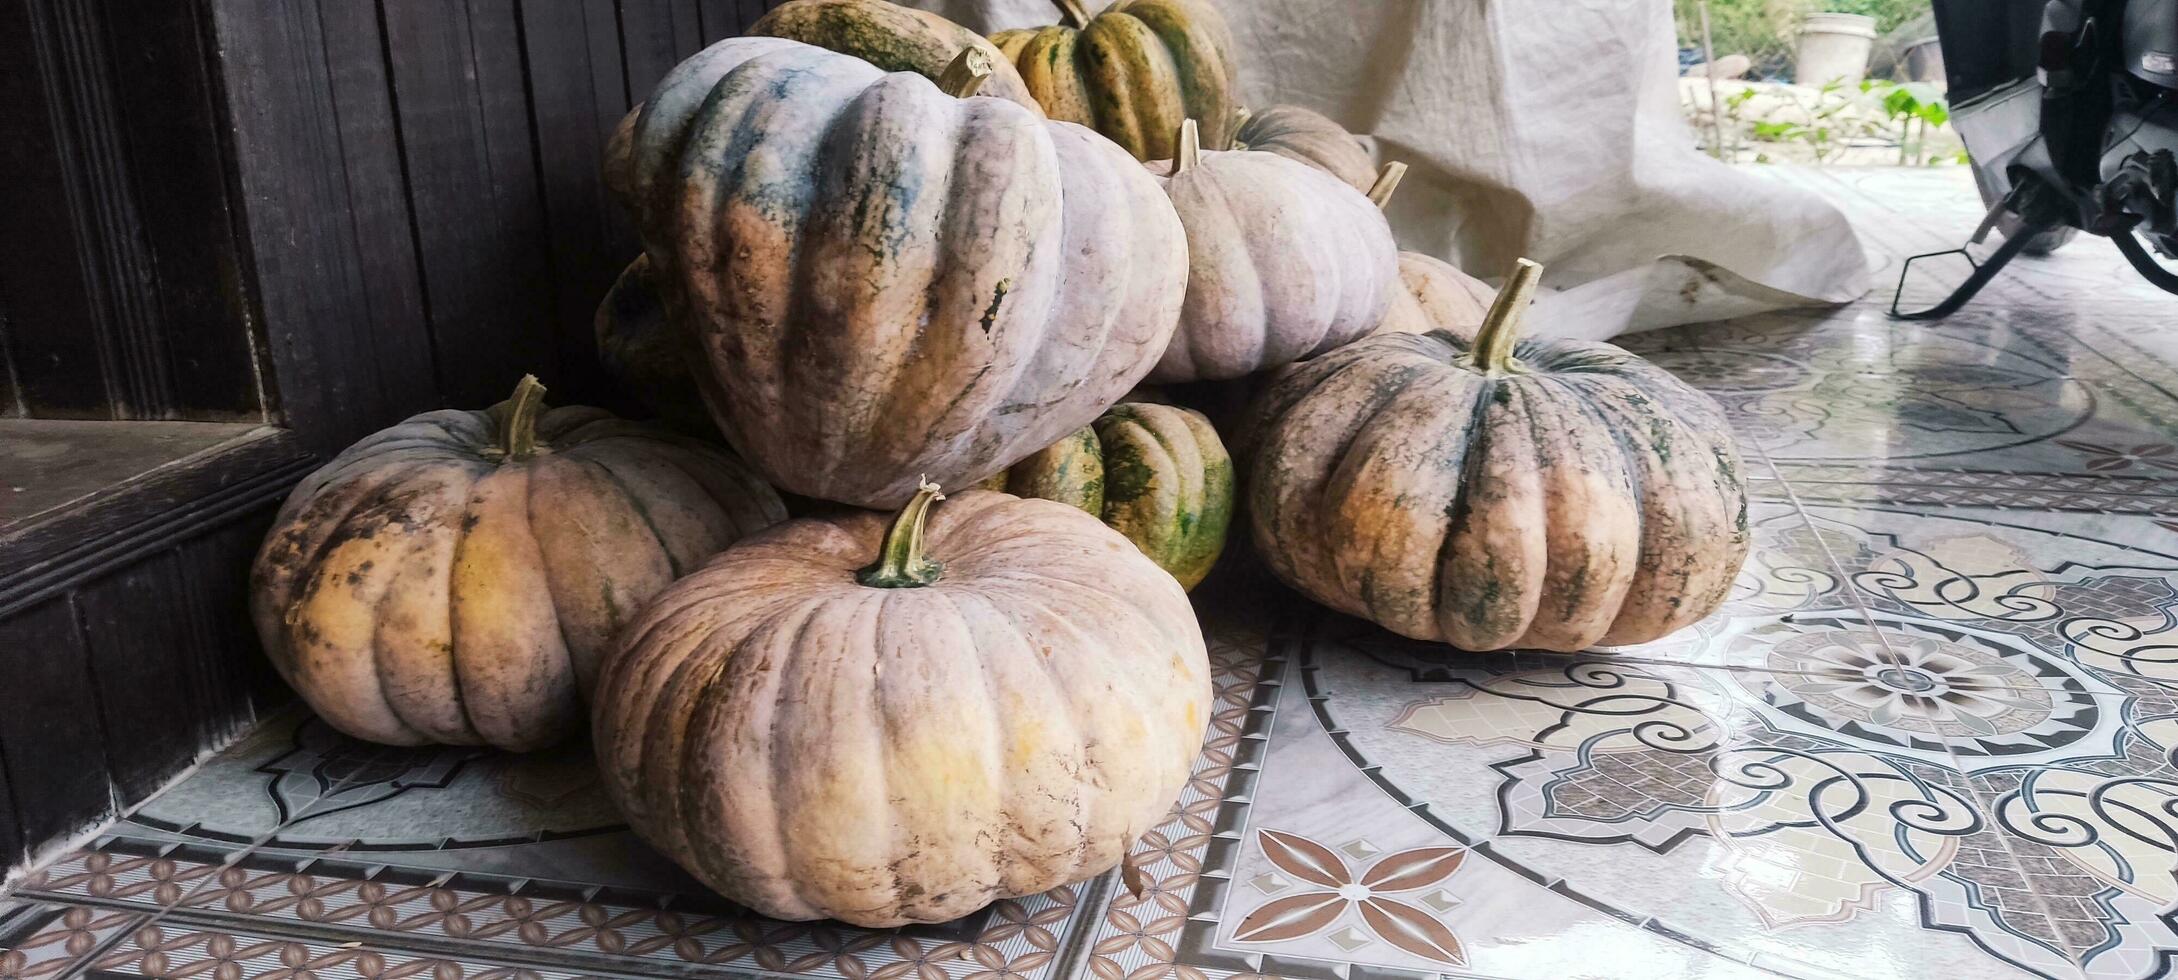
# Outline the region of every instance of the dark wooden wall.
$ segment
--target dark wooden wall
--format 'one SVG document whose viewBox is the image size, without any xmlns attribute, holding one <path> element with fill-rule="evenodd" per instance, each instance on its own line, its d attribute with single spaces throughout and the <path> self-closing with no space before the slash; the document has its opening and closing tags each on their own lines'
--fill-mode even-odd
<svg viewBox="0 0 2178 980">
<path fill-rule="evenodd" d="M 273 509 L 300 475 L 354 439 L 421 409 L 493 403 L 526 371 L 545 377 L 557 401 L 612 401 L 594 362 L 592 311 L 636 246 L 603 193 L 597 166 L 611 128 L 669 67 L 711 41 L 735 34 L 773 4 L 761 0 L 180 0 L 138 6 L 75 0 L 0 0 L 0 385 L 0 413 L 99 418 L 270 418 L 282 431 L 104 497 L 82 521 L 0 538 L 0 867 L 140 799 L 285 695 L 265 664 L 247 620 L 245 573 Z"/>
<path fill-rule="evenodd" d="M 296 422 L 342 444 L 383 422 L 428 406 L 484 406 L 505 396 L 523 373 L 538 373 L 561 401 L 611 401 L 596 367 L 590 322 L 598 300 L 636 250 L 631 232 L 607 200 L 598 174 L 603 147 L 618 120 L 673 64 L 711 42 L 734 34 L 773 4 L 760 0 L 393 0 L 271 4 L 257 0 L 210 0 L 230 98 L 252 110 L 234 115 L 232 134 L 251 241 L 282 246 L 256 256 L 263 315 L 280 377 L 333 375 L 328 385 L 282 385 L 283 403 Z"/>
<path fill-rule="evenodd" d="M 215 75 L 209 69 L 209 21 L 196 3 L 117 5 L 66 0 L 0 0 L 0 192 L 0 410 L 0 414 L 43 418 L 262 421 L 270 410 L 253 353 L 258 341 L 243 289 L 243 247 L 228 190 Z"/>
</svg>

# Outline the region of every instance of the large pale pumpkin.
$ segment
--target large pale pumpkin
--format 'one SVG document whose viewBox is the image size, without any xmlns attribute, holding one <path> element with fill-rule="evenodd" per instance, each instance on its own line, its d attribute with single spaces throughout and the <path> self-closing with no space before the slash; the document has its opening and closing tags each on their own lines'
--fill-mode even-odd
<svg viewBox="0 0 2178 980">
<path fill-rule="evenodd" d="M 991 39 L 1014 63 L 1032 95 L 1052 117 L 1091 126 L 1142 160 L 1170 159 L 1177 152 L 1173 137 L 1183 119 L 1200 119 L 1209 130 L 1204 137 L 1208 146 L 1223 149 L 1230 142 L 1235 116 L 1236 81 L 1230 32 L 1221 15 L 1208 0 L 1117 0 L 1094 17 L 1087 16 L 1079 0 L 1056 0 L 1063 23 L 1048 27 L 1000 32 Z"/>
<path fill-rule="evenodd" d="M 1128 402 L 1112 407 L 1095 422 L 986 481 L 985 486 L 1020 496 L 1059 501 L 1098 517 L 1127 538 L 1190 591 L 1203 580 L 1222 553 L 1233 507 L 1234 487 L 1232 460 L 1208 419 L 1197 411 L 1169 404 Z"/>
<path fill-rule="evenodd" d="M 1377 332 L 1426 333 L 1437 329 L 1471 345 L 1497 293 L 1493 288 L 1444 261 L 1422 253 L 1401 251 L 1398 261 L 1400 282 Z"/>
<path fill-rule="evenodd" d="M 725 438 L 774 484 L 801 494 L 865 506 L 896 506 L 912 494 L 919 474 L 969 486 L 1091 421 L 1145 375 L 1170 340 L 1186 283 L 1185 238 L 1171 205 L 1141 166 L 1096 133 L 995 98 L 957 98 L 917 74 L 880 72 L 858 59 L 778 38 L 735 38 L 710 47 L 668 73 L 630 129 L 618 183 L 637 204 L 638 227 L 669 315 L 693 330 L 703 351 L 696 379 Z M 979 49 L 963 51 L 956 94 L 980 77 Z"/>
<path fill-rule="evenodd" d="M 874 927 L 954 919 L 999 898 L 1036 893 L 1112 869 L 1139 835 L 1166 819 L 1198 752 L 1212 702 L 1205 645 L 1184 591 L 1124 538 L 1083 512 L 1055 502 L 973 490 L 934 508 L 935 487 L 925 486 L 891 524 L 871 512 L 793 521 L 743 542 L 660 595 L 633 628 L 600 682 L 593 733 L 606 788 L 638 834 L 718 892 L 771 917 L 800 920 L 830 917 Z"/>
<path fill-rule="evenodd" d="M 1332 120 L 1307 108 L 1291 105 L 1275 105 L 1259 111 L 1243 111 L 1232 148 L 1274 153 L 1325 171 L 1366 194 L 1375 187 L 1380 177 L 1368 149 L 1352 134 Z"/>
<path fill-rule="evenodd" d="M 1397 275 L 1397 249 L 1385 219 L 1371 199 L 1324 172 L 1269 152 L 1200 150 L 1192 119 L 1181 128 L 1181 155 L 1170 164 L 1153 164 L 1186 230 L 1189 277 L 1178 331 L 1150 378 L 1157 383 L 1234 378 L 1312 357 L 1364 336 L 1378 326 L 1390 304 Z"/>
<path fill-rule="evenodd" d="M 994 69 L 977 94 L 1002 98 L 1042 111 L 1017 72 L 993 44 L 971 30 L 937 14 L 880 0 L 789 0 L 766 13 L 743 33 L 791 39 L 858 57 L 885 71 L 915 72 L 936 81 L 965 48 L 981 48 L 990 58 Z"/>
<path fill-rule="evenodd" d="M 326 721 L 352 736 L 392 744 L 488 744 L 516 751 L 540 747 L 582 730 L 582 705 L 611 638 L 655 592 L 742 536 L 786 519 L 781 499 L 732 457 L 696 441 L 580 406 L 543 410 L 543 386 L 526 377 L 512 399 L 487 412 L 439 411 L 421 414 L 363 440 L 302 481 L 290 495 L 252 568 L 252 611 L 263 646 L 283 676 Z"/>
<path fill-rule="evenodd" d="M 1411 637 L 1473 650 L 1527 647 L 1563 651 L 1651 640 L 1695 622 L 1721 603 L 1749 549 L 1745 494 L 1730 426 L 1716 402 L 1653 365 L 1607 343 L 1517 340 L 1520 314 L 1532 293 L 1539 266 L 1525 262 L 1501 293 L 1472 346 L 1444 332 L 1379 334 L 1290 370 L 1252 408 L 1245 447 L 1254 542 L 1277 577 L 1324 604 Z"/>
</svg>

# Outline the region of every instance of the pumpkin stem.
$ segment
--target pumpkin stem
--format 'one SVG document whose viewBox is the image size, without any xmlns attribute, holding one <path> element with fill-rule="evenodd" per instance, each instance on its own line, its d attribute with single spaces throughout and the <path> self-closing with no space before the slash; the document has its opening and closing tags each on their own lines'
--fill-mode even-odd
<svg viewBox="0 0 2178 980">
<path fill-rule="evenodd" d="M 1175 141 L 1176 148 L 1172 173 L 1176 175 L 1198 166 L 1200 160 L 1200 139 L 1198 122 L 1192 118 L 1185 118 L 1182 123 Z"/>
<path fill-rule="evenodd" d="M 937 80 L 938 87 L 947 94 L 959 98 L 967 98 L 974 95 L 996 69 L 988 52 L 979 45 L 971 45 L 964 48 L 946 67 Z"/>
<path fill-rule="evenodd" d="M 547 389 L 534 375 L 525 374 L 520 380 L 511 396 L 500 408 L 501 427 L 500 448 L 507 459 L 514 460 L 526 459 L 536 452 L 536 425 L 538 417 L 544 409 L 544 396 Z"/>
<path fill-rule="evenodd" d="M 1478 331 L 1472 354 L 1474 364 L 1488 374 L 1506 373 L 1513 364 L 1512 352 L 1521 334 L 1523 316 L 1531 301 L 1543 267 L 1530 259 L 1520 258 L 1486 315 Z"/>
<path fill-rule="evenodd" d="M 1086 29 L 1089 19 L 1080 0 L 1055 0 L 1056 5 L 1059 9 L 1062 24 L 1076 30 Z"/>
<path fill-rule="evenodd" d="M 929 585 L 938 579 L 943 566 L 923 555 L 923 543 L 926 520 L 933 503 L 943 497 L 937 484 L 924 480 L 920 481 L 917 493 L 900 511 L 885 535 L 878 560 L 858 571 L 856 580 L 863 585 L 875 588 L 909 588 Z"/>
<path fill-rule="evenodd" d="M 1369 200 L 1381 210 L 1385 209 L 1408 169 L 1407 165 L 1399 161 L 1391 161 L 1384 166 L 1378 178 L 1366 194 Z"/>
</svg>

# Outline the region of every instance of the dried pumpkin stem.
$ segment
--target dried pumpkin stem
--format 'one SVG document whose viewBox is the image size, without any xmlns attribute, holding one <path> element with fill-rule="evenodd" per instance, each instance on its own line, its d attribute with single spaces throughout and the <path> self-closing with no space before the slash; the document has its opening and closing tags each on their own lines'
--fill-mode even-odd
<svg viewBox="0 0 2178 980">
<path fill-rule="evenodd" d="M 1054 0 L 1060 12 L 1062 24 L 1076 30 L 1087 28 L 1089 18 L 1080 0 Z"/>
<path fill-rule="evenodd" d="M 1381 210 L 1385 208 L 1396 191 L 1408 169 L 1405 163 L 1398 161 L 1391 161 L 1384 166 L 1377 179 L 1367 193 L 1368 199 Z"/>
<path fill-rule="evenodd" d="M 523 375 L 504 407 L 500 437 L 500 447 L 506 458 L 514 460 L 524 459 L 534 454 L 537 446 L 536 423 L 544 408 L 544 398 L 547 388 L 533 375 Z"/>
<path fill-rule="evenodd" d="M 858 571 L 857 580 L 863 585 L 876 588 L 909 588 L 929 585 L 939 578 L 943 566 L 923 554 L 925 525 L 932 504 L 943 497 L 937 485 L 926 480 L 919 485 L 917 493 L 899 513 L 885 535 L 878 560 Z"/>
<path fill-rule="evenodd" d="M 1513 365 L 1512 353 L 1521 333 L 1524 314 L 1531 302 L 1543 267 L 1532 260 L 1521 258 L 1489 309 L 1478 331 L 1473 351 L 1474 364 L 1485 372 L 1493 375 L 1507 372 Z"/>
<path fill-rule="evenodd" d="M 973 97 L 995 70 L 992 58 L 985 49 L 977 45 L 972 45 L 963 49 L 946 67 L 937 80 L 938 87 L 947 94 L 959 98 Z"/>
<path fill-rule="evenodd" d="M 1185 118 L 1182 123 L 1175 141 L 1175 155 L 1172 173 L 1176 175 L 1198 166 L 1200 160 L 1200 139 L 1198 122 L 1192 118 Z"/>
</svg>

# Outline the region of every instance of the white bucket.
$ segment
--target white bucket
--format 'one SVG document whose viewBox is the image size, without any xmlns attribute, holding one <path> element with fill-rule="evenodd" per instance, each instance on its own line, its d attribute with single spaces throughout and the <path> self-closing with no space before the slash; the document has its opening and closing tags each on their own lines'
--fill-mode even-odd
<svg viewBox="0 0 2178 980">
<path fill-rule="evenodd" d="M 1856 88 L 1865 76 L 1874 40 L 1877 36 L 1874 18 L 1866 15 L 1839 13 L 1810 13 L 1804 18 L 1799 34 L 1795 65 L 1795 81 L 1802 85 L 1818 87 L 1834 81 L 1847 88 Z"/>
</svg>

